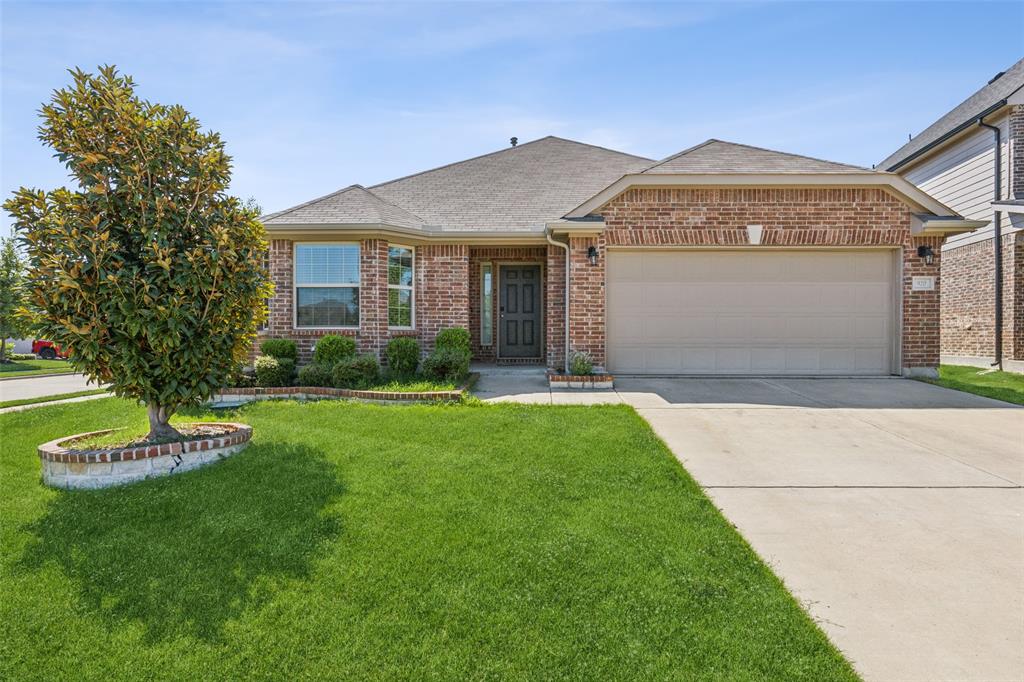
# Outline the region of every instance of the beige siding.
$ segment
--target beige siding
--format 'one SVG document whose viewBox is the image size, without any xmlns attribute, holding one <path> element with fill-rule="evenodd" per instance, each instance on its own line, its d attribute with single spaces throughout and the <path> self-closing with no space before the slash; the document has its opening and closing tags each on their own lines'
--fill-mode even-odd
<svg viewBox="0 0 1024 682">
<path fill-rule="evenodd" d="M 994 138 L 992 130 L 978 127 L 961 136 L 944 148 L 907 169 L 900 169 L 901 175 L 941 202 L 968 219 L 992 221 L 992 205 L 994 186 Z M 1002 132 L 1003 195 L 1006 196 L 1010 170 L 1010 150 L 1008 124 L 1008 115 L 990 122 L 999 126 Z M 974 233 L 954 237 L 949 240 L 947 247 L 963 240 L 991 233 L 991 227 L 986 227 Z"/>
</svg>

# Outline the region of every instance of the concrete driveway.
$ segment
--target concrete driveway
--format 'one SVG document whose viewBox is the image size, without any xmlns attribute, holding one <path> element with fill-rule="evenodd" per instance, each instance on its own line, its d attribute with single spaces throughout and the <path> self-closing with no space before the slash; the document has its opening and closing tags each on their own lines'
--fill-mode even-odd
<svg viewBox="0 0 1024 682">
<path fill-rule="evenodd" d="M 689 379 L 619 378 L 614 397 L 637 408 L 716 503 L 868 680 L 1024 680 L 1024 411 L 1002 403 L 909 380 L 891 379 Z"/>
</svg>

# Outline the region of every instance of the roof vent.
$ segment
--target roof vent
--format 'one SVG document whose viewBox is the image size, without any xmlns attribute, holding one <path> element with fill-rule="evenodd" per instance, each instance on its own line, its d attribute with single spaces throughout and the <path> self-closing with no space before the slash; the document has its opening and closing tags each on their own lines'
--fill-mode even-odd
<svg viewBox="0 0 1024 682">
<path fill-rule="evenodd" d="M 987 84 L 990 84 L 994 82 L 1000 78 L 1005 74 L 1005 71 L 1001 71 L 994 76 L 989 80 Z"/>
<path fill-rule="evenodd" d="M 510 138 L 510 142 L 512 147 L 516 147 L 518 143 L 518 138 L 514 136 Z"/>
</svg>

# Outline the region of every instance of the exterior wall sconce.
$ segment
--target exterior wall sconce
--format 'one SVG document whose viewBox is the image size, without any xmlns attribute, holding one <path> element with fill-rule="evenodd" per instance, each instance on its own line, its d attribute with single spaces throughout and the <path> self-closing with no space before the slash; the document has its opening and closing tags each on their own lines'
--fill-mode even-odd
<svg viewBox="0 0 1024 682">
<path fill-rule="evenodd" d="M 595 246 L 592 245 L 588 247 L 587 256 L 591 265 L 596 267 L 598 259 L 598 252 Z"/>
<path fill-rule="evenodd" d="M 932 265 L 934 260 L 934 253 L 932 247 L 928 245 L 918 246 L 917 253 L 918 256 L 923 259 L 926 265 Z"/>
</svg>

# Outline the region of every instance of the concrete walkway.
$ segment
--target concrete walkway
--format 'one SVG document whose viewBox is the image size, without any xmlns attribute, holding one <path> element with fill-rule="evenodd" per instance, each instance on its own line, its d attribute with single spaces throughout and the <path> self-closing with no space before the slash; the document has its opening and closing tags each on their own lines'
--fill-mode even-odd
<svg viewBox="0 0 1024 682">
<path fill-rule="evenodd" d="M 1022 680 L 1024 674 L 1024 410 L 1003 403 L 918 382 L 896 379 L 617 379 L 615 391 L 585 393 L 548 390 L 541 376 L 486 376 L 478 386 L 483 400 L 549 403 L 623 402 L 632 405 L 650 424 L 719 507 L 867 680 Z"/>
</svg>

